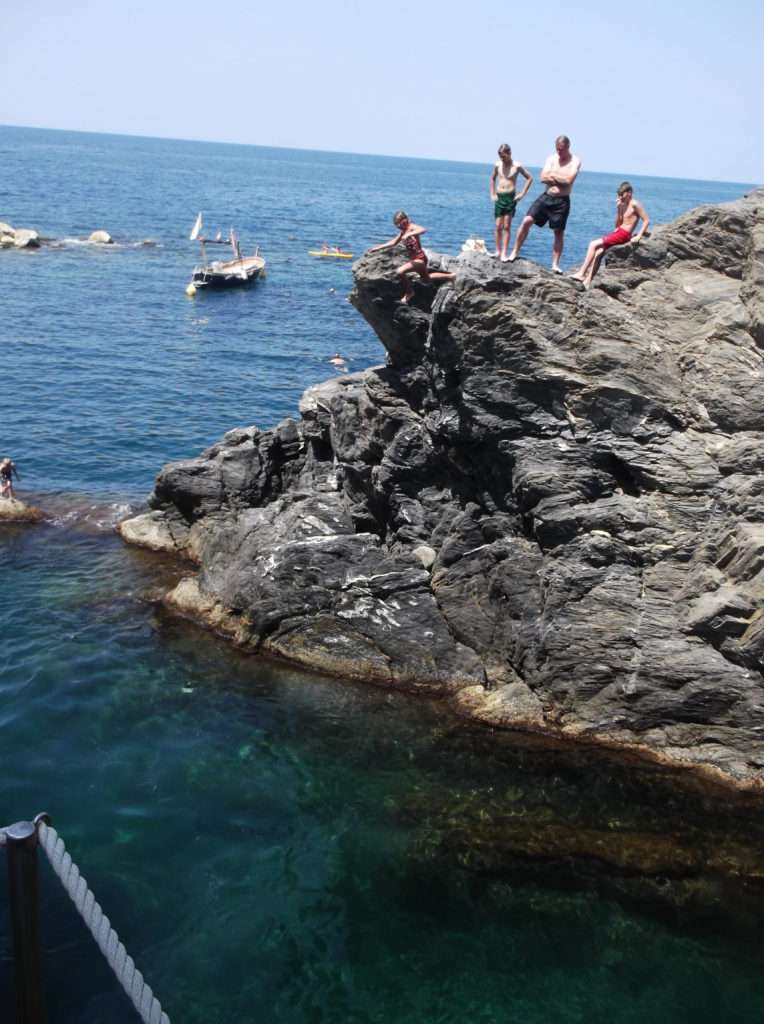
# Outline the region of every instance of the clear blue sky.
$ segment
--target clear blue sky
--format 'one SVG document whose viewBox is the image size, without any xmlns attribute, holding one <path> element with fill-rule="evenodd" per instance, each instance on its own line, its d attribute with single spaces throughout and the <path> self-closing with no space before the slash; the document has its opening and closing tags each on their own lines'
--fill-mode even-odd
<svg viewBox="0 0 764 1024">
<path fill-rule="evenodd" d="M 16 125 L 490 162 L 500 141 L 509 141 L 521 162 L 537 166 L 552 149 L 555 135 L 568 133 L 586 169 L 751 182 L 764 181 L 764 133 L 762 129 L 764 10 L 762 0 L 621 3 L 548 1 L 542 5 L 456 0 L 420 4 L 390 0 L 379 4 L 334 0 L 152 0 L 116 4 L 108 0 L 40 0 L 25 5 L 2 0 L 2 57 L 0 61 L 0 123 Z"/>
</svg>

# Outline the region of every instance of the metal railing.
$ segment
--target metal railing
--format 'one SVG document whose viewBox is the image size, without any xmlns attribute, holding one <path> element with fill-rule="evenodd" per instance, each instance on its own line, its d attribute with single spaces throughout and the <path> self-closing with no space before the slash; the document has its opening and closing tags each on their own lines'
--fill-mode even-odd
<svg viewBox="0 0 764 1024">
<path fill-rule="evenodd" d="M 0 829 L 0 847 L 5 847 L 7 855 L 9 898 L 15 979 L 17 1024 L 47 1024 L 41 952 L 37 846 L 43 848 L 54 871 L 64 887 L 144 1024 L 170 1024 L 169 1019 L 119 938 L 54 828 L 47 814 L 39 814 L 32 822 L 22 821 Z"/>
</svg>

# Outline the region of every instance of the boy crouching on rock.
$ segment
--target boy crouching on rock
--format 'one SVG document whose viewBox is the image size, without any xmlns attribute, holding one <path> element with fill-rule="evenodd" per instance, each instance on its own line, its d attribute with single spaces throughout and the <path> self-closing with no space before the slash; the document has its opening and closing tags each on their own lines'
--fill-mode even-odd
<svg viewBox="0 0 764 1024">
<path fill-rule="evenodd" d="M 633 187 L 627 180 L 618 186 L 616 201 L 616 209 L 615 230 L 608 235 L 595 239 L 590 242 L 585 260 L 579 271 L 571 276 L 583 282 L 584 286 L 589 289 L 602 257 L 609 248 L 625 244 L 633 240 L 635 244 L 643 237 L 650 223 L 649 217 L 641 203 L 633 196 Z M 632 239 L 634 229 L 641 219 L 642 223 L 637 237 Z"/>
</svg>

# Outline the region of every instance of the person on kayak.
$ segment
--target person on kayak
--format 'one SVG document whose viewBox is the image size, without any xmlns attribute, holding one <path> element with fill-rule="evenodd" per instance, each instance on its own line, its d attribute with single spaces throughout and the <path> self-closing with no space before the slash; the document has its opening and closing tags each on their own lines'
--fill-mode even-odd
<svg viewBox="0 0 764 1024">
<path fill-rule="evenodd" d="M 393 223 L 399 230 L 398 235 L 390 241 L 373 246 L 367 251 L 372 252 L 387 248 L 391 248 L 402 243 L 409 258 L 407 262 L 398 267 L 396 272 L 400 279 L 403 292 L 401 299 L 402 303 L 408 303 L 415 293 L 408 272 L 415 271 L 424 281 L 439 280 L 454 280 L 455 274 L 447 272 L 429 272 L 428 267 L 428 258 L 421 245 L 420 237 L 427 229 L 412 222 L 404 211 L 398 210 L 393 217 Z"/>
</svg>

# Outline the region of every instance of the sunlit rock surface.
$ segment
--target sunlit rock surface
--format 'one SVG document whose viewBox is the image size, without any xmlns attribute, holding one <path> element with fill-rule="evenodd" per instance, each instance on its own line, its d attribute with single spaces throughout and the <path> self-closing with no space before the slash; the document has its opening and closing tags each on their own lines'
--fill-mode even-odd
<svg viewBox="0 0 764 1024">
<path fill-rule="evenodd" d="M 34 523 L 42 521 L 46 516 L 39 508 L 29 505 L 22 501 L 16 498 L 0 497 L 0 522 L 12 522 L 17 523 L 21 522 Z"/>
</svg>

